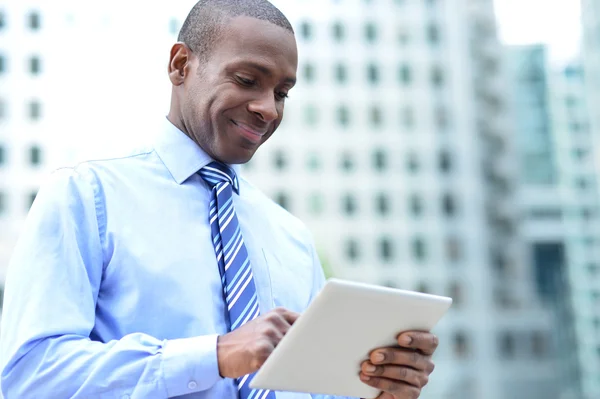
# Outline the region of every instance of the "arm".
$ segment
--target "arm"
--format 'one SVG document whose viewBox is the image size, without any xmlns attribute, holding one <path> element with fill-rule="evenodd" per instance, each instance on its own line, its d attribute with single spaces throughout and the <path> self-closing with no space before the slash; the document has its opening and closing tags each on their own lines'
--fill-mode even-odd
<svg viewBox="0 0 600 399">
<path fill-rule="evenodd" d="M 113 398 L 128 395 L 133 398 L 164 398 L 208 389 L 219 380 L 216 351 L 216 336 L 206 336 L 183 339 L 161 340 L 141 333 L 128 335 L 119 340 L 103 343 L 90 340 L 90 335 L 95 323 L 95 310 L 105 265 L 102 235 L 104 231 L 103 210 L 95 181 L 92 177 L 65 169 L 54 173 L 49 184 L 43 187 L 31 210 L 8 270 L 0 347 L 1 386 L 5 398 Z"/>
</svg>

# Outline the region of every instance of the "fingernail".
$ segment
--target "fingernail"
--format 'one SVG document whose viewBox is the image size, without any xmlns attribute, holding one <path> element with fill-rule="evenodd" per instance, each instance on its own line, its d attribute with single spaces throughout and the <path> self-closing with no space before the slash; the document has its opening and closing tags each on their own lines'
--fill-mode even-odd
<svg viewBox="0 0 600 399">
<path fill-rule="evenodd" d="M 413 341 L 412 337 L 407 335 L 406 335 L 401 338 L 401 345 L 410 345 Z"/>
<path fill-rule="evenodd" d="M 361 379 L 365 381 L 371 380 L 370 379 L 370 377 L 366 375 L 362 374 L 361 375 Z"/>
<path fill-rule="evenodd" d="M 372 372 L 376 371 L 376 367 L 373 365 L 369 365 L 365 367 L 365 370 L 368 372 Z"/>
<path fill-rule="evenodd" d="M 383 361 L 385 359 L 385 355 L 382 353 L 376 353 L 373 357 L 374 361 L 379 362 Z"/>
</svg>

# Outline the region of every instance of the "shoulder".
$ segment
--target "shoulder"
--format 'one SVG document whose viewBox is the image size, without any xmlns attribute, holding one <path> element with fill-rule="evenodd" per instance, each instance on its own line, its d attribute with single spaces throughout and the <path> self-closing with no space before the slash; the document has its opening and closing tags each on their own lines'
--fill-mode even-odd
<svg viewBox="0 0 600 399">
<path fill-rule="evenodd" d="M 92 196 L 96 196 L 102 191 L 101 188 L 104 181 L 110 181 L 110 176 L 123 175 L 138 170 L 145 166 L 144 164 L 152 160 L 153 150 L 150 146 L 141 148 L 124 150 L 122 154 L 110 157 L 86 160 L 81 161 L 69 166 L 64 166 L 51 171 L 43 180 L 37 197 L 44 197 L 44 198 L 68 195 L 75 199 L 89 192 Z"/>
</svg>

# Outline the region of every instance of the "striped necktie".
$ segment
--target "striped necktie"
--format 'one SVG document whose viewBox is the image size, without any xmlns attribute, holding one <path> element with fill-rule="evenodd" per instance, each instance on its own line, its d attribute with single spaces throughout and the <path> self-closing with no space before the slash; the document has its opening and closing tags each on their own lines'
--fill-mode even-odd
<svg viewBox="0 0 600 399">
<path fill-rule="evenodd" d="M 233 204 L 233 190 L 239 195 L 239 183 L 234 171 L 224 164 L 217 162 L 212 162 L 200 170 L 199 174 L 207 183 L 212 191 L 210 204 L 209 217 L 213 243 L 221 275 L 225 299 L 229 315 L 230 330 L 234 330 L 259 315 L 258 300 L 248 253 L 242 237 L 239 224 Z M 248 387 L 254 375 L 247 375 L 237 379 L 237 383 L 240 399 L 275 399 L 275 394 L 268 390 L 253 390 Z"/>
</svg>

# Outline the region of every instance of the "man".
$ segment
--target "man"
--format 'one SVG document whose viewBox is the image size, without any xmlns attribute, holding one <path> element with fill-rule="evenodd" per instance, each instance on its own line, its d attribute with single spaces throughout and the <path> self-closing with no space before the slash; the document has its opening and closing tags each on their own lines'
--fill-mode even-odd
<svg viewBox="0 0 600 399">
<path fill-rule="evenodd" d="M 238 164 L 248 161 L 260 145 L 272 135 L 282 121 L 285 98 L 296 81 L 297 53 L 293 31 L 287 19 L 266 0 L 202 0 L 192 9 L 180 32 L 179 42 L 172 47 L 168 71 L 173 86 L 170 112 L 147 148 L 122 158 L 84 163 L 74 168 L 58 170 L 40 191 L 10 265 L 7 280 L 1 342 L 2 390 L 6 398 L 165 398 L 169 397 L 241 399 L 260 398 L 307 398 L 311 395 L 249 390 L 248 385 L 252 377 L 323 284 L 323 275 L 307 228 L 240 177 Z M 365 383 L 383 390 L 380 399 L 417 398 L 434 366 L 430 358 L 438 343 L 435 335 L 411 332 L 399 335 L 399 348 L 379 348 L 363 363 L 360 375 Z"/>
</svg>

